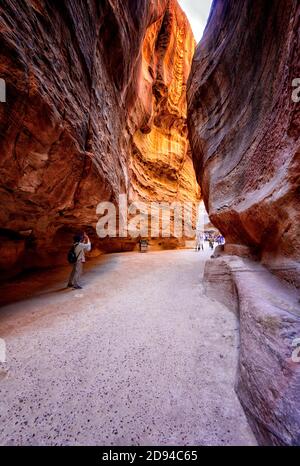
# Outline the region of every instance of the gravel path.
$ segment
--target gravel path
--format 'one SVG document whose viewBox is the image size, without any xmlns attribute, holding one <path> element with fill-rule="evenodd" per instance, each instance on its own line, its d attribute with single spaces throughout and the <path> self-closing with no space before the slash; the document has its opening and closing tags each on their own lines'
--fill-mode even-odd
<svg viewBox="0 0 300 466">
<path fill-rule="evenodd" d="M 252 445 L 256 444 L 234 391 L 238 336 L 236 318 L 230 311 L 215 301 L 204 296 L 201 281 L 204 263 L 209 253 L 186 250 L 161 252 L 112 254 L 96 260 L 89 266 L 84 276 L 85 288 L 79 292 L 63 289 L 67 269 L 32 275 L 30 279 L 19 280 L 2 291 L 20 298 L 26 291 L 28 298 L 0 308 L 0 337 L 5 339 L 7 347 L 7 362 L 0 367 L 0 444 L 5 445 L 234 445 Z"/>
</svg>

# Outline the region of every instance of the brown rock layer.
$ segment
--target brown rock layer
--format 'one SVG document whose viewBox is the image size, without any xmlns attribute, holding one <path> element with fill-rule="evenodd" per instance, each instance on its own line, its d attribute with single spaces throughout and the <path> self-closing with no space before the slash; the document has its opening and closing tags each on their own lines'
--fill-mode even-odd
<svg viewBox="0 0 300 466">
<path fill-rule="evenodd" d="M 211 221 L 226 237 L 226 247 L 219 247 L 214 254 L 215 259 L 207 262 L 204 281 L 207 292 L 238 311 L 240 320 L 240 353 L 237 384 L 237 392 L 259 442 L 268 445 L 299 445 L 300 419 L 300 365 L 292 359 L 294 341 L 300 334 L 300 312 L 297 288 L 300 284 L 300 240 L 299 231 L 300 221 L 299 186 L 300 164 L 300 104 L 292 99 L 294 79 L 300 77 L 299 47 L 300 43 L 300 2 L 277 0 L 271 2 L 256 0 L 215 0 L 206 32 L 196 51 L 188 87 L 188 116 L 190 140 L 196 172 Z M 281 281 L 270 270 L 286 280 Z"/>
<path fill-rule="evenodd" d="M 190 139 L 193 151 L 194 164 L 211 220 L 225 236 L 228 243 L 247 245 L 271 268 L 296 285 L 300 286 L 300 238 L 299 234 L 300 220 L 299 186 L 300 166 L 300 105 L 292 100 L 293 80 L 300 77 L 299 49 L 300 45 L 300 3 L 292 0 L 275 0 L 271 2 L 255 0 L 216 0 L 213 4 L 212 12 L 206 32 L 195 53 L 188 90 Z"/>
<path fill-rule="evenodd" d="M 191 30 L 183 13 L 175 0 L 146 1 L 90 0 L 86 2 L 64 0 L 60 2 L 29 0 L 20 3 L 16 0 L 4 0 L 0 8 L 0 75 L 7 83 L 7 103 L 0 103 L 0 166 L 1 236 L 5 241 L 7 260 L 2 259 L 1 268 L 8 269 L 36 265 L 40 266 L 62 260 L 57 251 L 65 250 L 74 231 L 85 227 L 93 236 L 97 220 L 96 207 L 101 200 L 117 202 L 119 193 L 127 193 L 129 200 L 141 197 L 150 200 L 190 198 L 195 201 L 197 189 L 187 142 L 185 87 L 190 68 L 194 45 Z M 109 250 L 128 248 L 127 244 L 109 241 Z M 175 136 L 176 144 L 170 142 Z"/>
<path fill-rule="evenodd" d="M 296 336 L 300 335 L 300 308 L 298 295 L 286 283 L 282 282 L 259 263 L 233 256 L 225 256 L 207 262 L 205 267 L 204 284 L 207 295 L 220 300 L 232 309 L 239 313 L 240 325 L 240 344 L 239 367 L 236 384 L 236 389 L 251 426 L 260 444 L 267 445 L 300 445 L 300 363 L 293 359 L 293 354 L 299 353 L 292 344 Z"/>
</svg>

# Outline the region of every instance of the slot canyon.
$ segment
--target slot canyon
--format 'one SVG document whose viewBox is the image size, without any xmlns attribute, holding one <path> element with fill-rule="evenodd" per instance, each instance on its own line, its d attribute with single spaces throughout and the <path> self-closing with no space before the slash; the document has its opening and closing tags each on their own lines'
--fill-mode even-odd
<svg viewBox="0 0 300 466">
<path fill-rule="evenodd" d="M 6 85 L 6 100 L 0 103 L 0 270 L 1 278 L 0 341 L 5 341 L 7 354 L 0 363 L 1 424 L 0 445 L 300 445 L 300 101 L 292 98 L 295 78 L 300 78 L 300 6 L 297 0 L 213 0 L 203 37 L 197 44 L 181 0 L 21 0 L 3 0 L 0 7 L 0 77 Z M 213 249 L 194 250 L 195 236 L 175 236 L 175 214 L 171 215 L 171 234 L 157 237 L 151 234 L 98 237 L 99 203 L 108 202 L 117 207 L 121 194 L 146 217 L 145 205 L 189 204 L 192 224 L 197 222 L 199 201 L 204 203 L 211 226 L 226 240 Z M 75 233 L 86 231 L 91 240 L 82 290 L 66 289 L 68 273 L 67 255 Z M 148 241 L 148 253 L 139 254 L 141 236 Z"/>
</svg>

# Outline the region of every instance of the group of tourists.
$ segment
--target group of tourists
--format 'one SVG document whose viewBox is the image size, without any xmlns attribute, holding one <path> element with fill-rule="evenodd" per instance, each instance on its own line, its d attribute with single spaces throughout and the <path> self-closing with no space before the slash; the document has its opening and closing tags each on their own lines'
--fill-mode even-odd
<svg viewBox="0 0 300 466">
<path fill-rule="evenodd" d="M 204 243 L 208 241 L 209 248 L 212 249 L 214 248 L 214 244 L 217 243 L 217 245 L 221 245 L 225 243 L 225 241 L 224 237 L 220 234 L 214 234 L 206 232 L 197 232 L 196 235 L 196 245 L 195 250 L 197 251 L 204 250 Z"/>
</svg>

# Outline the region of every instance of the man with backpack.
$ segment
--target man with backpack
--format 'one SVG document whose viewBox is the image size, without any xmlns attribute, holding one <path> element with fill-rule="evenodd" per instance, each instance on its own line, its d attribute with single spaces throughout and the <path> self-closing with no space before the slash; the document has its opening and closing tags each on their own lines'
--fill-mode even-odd
<svg viewBox="0 0 300 466">
<path fill-rule="evenodd" d="M 91 243 L 87 234 L 83 233 L 84 234 L 75 235 L 73 239 L 74 241 L 73 245 L 71 249 L 68 254 L 68 259 L 69 263 L 73 265 L 73 268 L 68 281 L 68 287 L 72 287 L 75 289 L 81 289 L 80 280 L 82 273 L 82 265 L 85 261 L 85 251 L 91 251 Z"/>
</svg>

